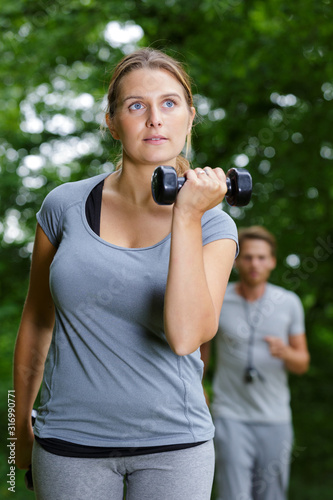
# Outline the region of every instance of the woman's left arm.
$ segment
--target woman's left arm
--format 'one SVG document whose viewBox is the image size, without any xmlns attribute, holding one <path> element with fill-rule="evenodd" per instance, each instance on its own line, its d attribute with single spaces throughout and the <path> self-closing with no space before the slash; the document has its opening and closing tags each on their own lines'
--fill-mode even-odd
<svg viewBox="0 0 333 500">
<path fill-rule="evenodd" d="M 178 197 L 182 196 L 181 201 L 175 203 L 172 226 L 169 271 L 165 296 L 164 320 L 166 337 L 172 350 L 179 355 L 187 355 L 198 349 L 200 345 L 212 339 L 217 331 L 221 307 L 234 260 L 236 251 L 236 242 L 230 239 L 216 240 L 202 247 L 202 240 L 201 217 L 205 211 L 217 205 L 223 198 L 226 190 L 224 173 L 217 168 L 213 175 L 209 168 L 210 177 L 198 176 L 193 170 L 187 173 L 187 180 Z"/>
</svg>

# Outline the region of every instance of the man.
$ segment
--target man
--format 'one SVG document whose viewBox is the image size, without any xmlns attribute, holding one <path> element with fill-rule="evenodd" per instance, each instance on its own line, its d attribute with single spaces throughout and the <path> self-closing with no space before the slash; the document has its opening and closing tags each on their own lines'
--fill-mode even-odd
<svg viewBox="0 0 333 500">
<path fill-rule="evenodd" d="M 286 498 L 289 479 L 289 466 L 293 437 L 287 372 L 302 374 L 308 370 L 309 356 L 305 334 L 303 309 L 300 300 L 295 293 L 268 283 L 271 271 L 276 267 L 276 244 L 274 236 L 261 226 L 254 226 L 239 231 L 239 243 L 240 251 L 235 263 L 239 276 L 239 282 L 228 285 L 221 313 L 219 329 L 216 337 L 217 359 L 213 385 L 214 398 L 211 407 L 216 429 L 215 441 L 216 451 L 216 478 L 219 500 L 282 500 Z M 206 343 L 202 348 L 202 357 L 207 363 L 209 347 Z"/>
</svg>

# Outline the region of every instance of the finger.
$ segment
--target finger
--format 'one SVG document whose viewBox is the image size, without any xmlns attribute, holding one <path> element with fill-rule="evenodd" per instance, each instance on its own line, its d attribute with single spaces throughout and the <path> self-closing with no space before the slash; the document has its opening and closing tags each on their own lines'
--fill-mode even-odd
<svg viewBox="0 0 333 500">
<path fill-rule="evenodd" d="M 191 169 L 187 170 L 184 174 L 184 175 L 187 181 L 188 180 L 195 180 L 197 179 L 197 175 L 195 171 L 196 170 Z"/>
<path fill-rule="evenodd" d="M 226 176 L 224 172 L 221 168 L 218 167 L 213 169 L 207 166 L 204 169 L 208 177 L 215 183 L 220 186 L 221 190 L 222 188 L 221 194 L 224 195 L 227 193 Z"/>
<path fill-rule="evenodd" d="M 220 180 L 225 180 L 225 178 L 220 178 L 218 177 L 220 176 L 216 175 L 215 170 L 208 166 L 205 166 L 201 171 L 205 172 L 205 173 L 210 179 L 215 181 L 220 182 Z M 201 172 L 198 173 L 201 174 Z"/>
<path fill-rule="evenodd" d="M 208 166 L 205 166 L 203 169 L 203 170 L 209 178 L 210 177 L 216 178 L 216 174 L 215 176 L 214 171 L 211 167 Z"/>
<path fill-rule="evenodd" d="M 226 176 L 222 168 L 218 167 L 217 167 L 212 170 L 218 179 L 224 182 L 226 181 Z"/>
<path fill-rule="evenodd" d="M 199 179 L 201 175 L 206 176 L 210 175 L 206 172 L 206 170 L 201 168 L 198 168 L 194 169 L 194 171 Z M 203 179 L 205 178 L 204 176 Z"/>
</svg>

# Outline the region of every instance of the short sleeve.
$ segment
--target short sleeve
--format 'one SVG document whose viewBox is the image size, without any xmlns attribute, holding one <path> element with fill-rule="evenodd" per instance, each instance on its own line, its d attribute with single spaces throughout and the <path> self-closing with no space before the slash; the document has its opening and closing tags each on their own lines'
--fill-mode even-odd
<svg viewBox="0 0 333 500">
<path fill-rule="evenodd" d="M 237 257 L 238 253 L 238 237 L 237 228 L 235 223 L 231 217 L 220 209 L 219 207 L 216 207 L 207 211 L 202 218 L 202 232 L 203 246 L 211 242 L 221 239 L 230 239 L 236 242 L 237 247 L 236 254 Z"/>
<path fill-rule="evenodd" d="M 48 194 L 44 200 L 40 209 L 36 215 L 37 220 L 40 225 L 51 243 L 57 248 L 59 245 L 61 238 L 61 221 L 63 212 L 62 193 L 63 190 L 61 188 L 64 186 L 59 186 L 53 190 Z"/>
<path fill-rule="evenodd" d="M 291 321 L 289 331 L 289 335 L 295 335 L 305 333 L 305 324 L 304 311 L 302 303 L 299 297 L 293 292 L 289 292 L 290 294 L 290 299 L 288 298 L 290 303 L 291 311 Z"/>
</svg>

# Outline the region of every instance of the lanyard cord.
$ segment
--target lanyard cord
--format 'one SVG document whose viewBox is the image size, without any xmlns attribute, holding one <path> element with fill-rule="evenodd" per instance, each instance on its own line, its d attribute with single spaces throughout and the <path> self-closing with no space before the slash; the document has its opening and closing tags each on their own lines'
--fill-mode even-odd
<svg viewBox="0 0 333 500">
<path fill-rule="evenodd" d="M 255 368 L 253 362 L 254 349 L 255 331 L 256 326 L 252 320 L 251 322 L 251 314 L 249 308 L 249 303 L 245 298 L 243 300 L 246 322 L 249 328 L 250 332 L 248 343 L 247 357 L 247 361 L 246 370 L 255 370 L 258 376 L 261 381 L 265 381 L 265 379 L 258 369 Z M 257 307 L 254 311 L 254 319 L 257 324 L 259 323 L 260 315 L 260 310 L 261 304 L 264 298 L 265 294 L 259 299 Z"/>
<path fill-rule="evenodd" d="M 247 356 L 247 368 L 253 368 L 253 348 L 255 336 L 255 327 L 251 320 L 250 316 L 249 305 L 248 301 L 244 298 L 244 306 L 246 318 L 246 322 L 249 328 L 250 332 L 248 343 Z"/>
<path fill-rule="evenodd" d="M 246 319 L 250 332 L 248 343 L 247 356 L 247 368 L 253 368 L 253 348 L 255 336 L 255 328 L 252 322 L 250 322 L 250 318 L 249 307 L 247 301 L 245 306 L 246 310 L 247 319 Z"/>
</svg>

